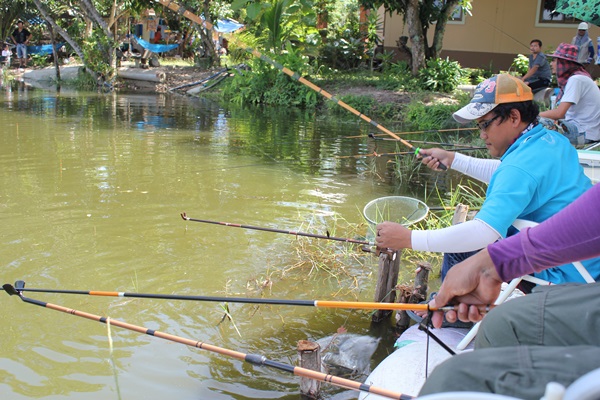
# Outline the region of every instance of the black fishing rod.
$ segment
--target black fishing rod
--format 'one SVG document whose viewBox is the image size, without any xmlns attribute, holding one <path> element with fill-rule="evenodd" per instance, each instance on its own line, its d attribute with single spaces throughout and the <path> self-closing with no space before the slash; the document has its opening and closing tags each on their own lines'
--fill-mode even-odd
<svg viewBox="0 0 600 400">
<path fill-rule="evenodd" d="M 323 308 L 350 309 L 377 310 L 401 310 L 424 311 L 456 311 L 459 306 L 447 306 L 439 308 L 433 308 L 426 304 L 400 303 L 360 302 L 317 300 L 297 300 L 275 299 L 231 297 L 207 296 L 185 295 L 154 294 L 110 291 L 96 291 L 76 290 L 29 288 L 25 288 L 25 282 L 21 280 L 15 282 L 15 286 L 22 292 L 26 291 L 40 293 L 79 295 L 102 297 L 121 297 L 151 299 L 214 302 L 269 305 L 300 306 Z M 480 312 L 488 312 L 492 306 L 486 305 L 479 305 Z"/>
<path fill-rule="evenodd" d="M 486 147 L 479 147 L 469 146 L 461 144 L 449 143 L 428 141 L 407 140 L 412 143 L 427 144 L 452 147 L 461 147 L 460 151 L 461 150 L 468 149 L 486 149 Z M 367 136 L 376 141 L 395 141 L 394 139 L 377 137 L 372 133 Z"/>
<path fill-rule="evenodd" d="M 366 241 L 347 238 L 342 238 L 330 236 L 329 232 L 325 235 L 312 234 L 308 233 L 277 229 L 262 227 L 217 221 L 198 219 L 188 217 L 185 212 L 181 214 L 182 219 L 188 221 L 226 226 L 255 230 L 278 233 L 288 234 L 296 236 L 300 236 L 344 242 L 349 243 L 373 246 L 373 242 Z"/>
<path fill-rule="evenodd" d="M 458 131 L 467 131 L 477 130 L 477 127 L 464 127 L 462 128 L 437 129 L 414 131 L 396 132 L 396 135 L 419 134 L 426 133 L 453 132 Z M 353 136 L 347 136 L 344 138 L 349 139 L 364 138 L 364 135 L 357 135 Z M 384 136 L 384 134 L 372 134 L 375 136 Z"/>
<path fill-rule="evenodd" d="M 352 158 L 373 157 L 396 156 L 412 155 L 414 152 L 399 152 L 383 153 L 379 153 L 375 152 L 368 154 L 362 154 L 346 156 L 336 156 L 333 158 L 340 159 Z M 456 148 L 452 151 L 461 151 L 465 152 L 470 151 L 475 151 L 479 150 L 486 149 L 486 147 L 467 147 L 463 148 Z"/>
<path fill-rule="evenodd" d="M 339 387 L 375 394 L 393 399 L 406 400 L 414 399 L 414 397 L 389 390 L 312 370 L 271 360 L 260 354 L 248 354 L 215 346 L 204 342 L 190 339 L 127 323 L 123 321 L 114 320 L 109 317 L 104 317 L 46 302 L 26 297 L 22 294 L 24 281 L 16 281 L 16 288 L 9 284 L 4 284 L 3 289 L 10 295 L 16 295 L 26 303 L 57 311 L 125 329 L 193 347 L 230 357 L 255 365 L 269 367 L 294 374 L 294 375 L 332 384 Z"/>
</svg>

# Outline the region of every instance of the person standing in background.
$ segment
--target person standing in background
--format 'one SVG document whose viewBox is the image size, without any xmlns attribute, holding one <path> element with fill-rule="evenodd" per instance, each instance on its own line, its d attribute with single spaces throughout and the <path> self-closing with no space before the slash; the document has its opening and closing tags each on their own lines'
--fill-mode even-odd
<svg viewBox="0 0 600 400">
<path fill-rule="evenodd" d="M 552 72 L 545 54 L 541 53 L 542 42 L 538 39 L 533 39 L 530 43 L 529 69 L 525 75 L 521 79 L 530 86 L 533 92 L 539 91 L 539 90 L 550 86 L 552 77 Z"/>
<path fill-rule="evenodd" d="M 585 66 L 591 63 L 594 58 L 594 45 L 588 34 L 588 24 L 585 22 L 581 22 L 578 27 L 577 35 L 572 38 L 571 44 L 579 47 L 579 53 L 577 62 Z"/>
<path fill-rule="evenodd" d="M 19 68 L 25 68 L 27 64 L 27 47 L 31 34 L 24 26 L 23 21 L 19 20 L 17 24 L 17 29 L 14 30 L 12 34 L 12 39 L 16 46 L 16 53 L 19 60 Z"/>
</svg>

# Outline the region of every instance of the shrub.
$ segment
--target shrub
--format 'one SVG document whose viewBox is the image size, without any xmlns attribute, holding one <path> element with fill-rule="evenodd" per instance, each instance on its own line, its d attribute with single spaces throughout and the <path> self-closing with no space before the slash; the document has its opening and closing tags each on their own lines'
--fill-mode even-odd
<svg viewBox="0 0 600 400">
<path fill-rule="evenodd" d="M 462 69 L 459 63 L 455 61 L 450 61 L 449 58 L 443 59 L 431 59 L 427 61 L 427 67 L 419 71 L 419 75 L 418 76 L 421 87 L 426 90 L 449 93 L 455 90 L 460 83 L 462 75 Z"/>
<path fill-rule="evenodd" d="M 320 64 L 324 65 L 331 68 L 347 70 L 358 68 L 364 60 L 364 54 L 365 50 L 364 43 L 358 38 L 353 38 L 348 30 L 340 36 L 331 40 L 326 44 L 322 48 L 319 56 Z"/>
<path fill-rule="evenodd" d="M 529 68 L 529 61 L 528 57 L 522 54 L 518 54 L 516 58 L 513 61 L 511 65 L 510 69 L 520 76 L 522 76 L 526 74 Z"/>
</svg>

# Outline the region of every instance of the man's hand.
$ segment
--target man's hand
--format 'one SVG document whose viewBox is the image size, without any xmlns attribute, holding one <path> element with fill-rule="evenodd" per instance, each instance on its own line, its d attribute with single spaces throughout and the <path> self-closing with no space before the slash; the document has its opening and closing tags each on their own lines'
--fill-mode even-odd
<svg viewBox="0 0 600 400">
<path fill-rule="evenodd" d="M 486 249 L 484 249 L 466 260 L 452 267 L 448 272 L 435 298 L 428 304 L 432 307 L 441 307 L 450 303 L 459 304 L 458 311 L 449 311 L 445 314 L 447 322 L 454 322 L 458 319 L 464 322 L 478 322 L 484 317 L 477 308 L 468 306 L 474 304 L 492 304 L 499 295 L 502 282 Z M 435 312 L 432 319 L 434 327 L 441 328 L 444 316 L 442 312 Z"/>
<path fill-rule="evenodd" d="M 388 248 L 394 250 L 398 250 L 406 248 L 412 248 L 411 239 L 411 230 L 410 230 L 402 225 L 397 223 L 387 221 L 377 225 L 376 230 L 377 230 L 376 243 L 379 248 Z"/>
<path fill-rule="evenodd" d="M 432 148 L 428 149 L 420 149 L 419 156 L 417 157 L 422 158 L 422 163 L 426 165 L 431 169 L 436 170 L 441 170 L 439 167 L 440 163 L 450 168 L 454 159 L 455 153 L 447 151 L 442 149 L 436 148 Z"/>
</svg>

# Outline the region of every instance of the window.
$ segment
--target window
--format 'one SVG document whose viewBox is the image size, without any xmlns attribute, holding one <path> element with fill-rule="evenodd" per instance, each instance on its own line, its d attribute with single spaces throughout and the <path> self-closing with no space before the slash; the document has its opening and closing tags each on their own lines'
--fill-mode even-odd
<svg viewBox="0 0 600 400">
<path fill-rule="evenodd" d="M 448 20 L 449 23 L 464 23 L 464 14 L 463 9 L 461 6 L 457 5 L 454 9 Z M 435 0 L 433 5 L 441 9 L 443 4 L 445 3 L 445 0 Z"/>
<path fill-rule="evenodd" d="M 537 22 L 541 24 L 555 24 L 570 25 L 577 24 L 581 21 L 565 14 L 554 12 L 556 5 L 556 0 L 538 0 L 538 17 Z"/>
</svg>

